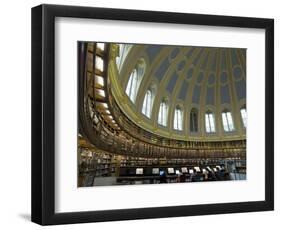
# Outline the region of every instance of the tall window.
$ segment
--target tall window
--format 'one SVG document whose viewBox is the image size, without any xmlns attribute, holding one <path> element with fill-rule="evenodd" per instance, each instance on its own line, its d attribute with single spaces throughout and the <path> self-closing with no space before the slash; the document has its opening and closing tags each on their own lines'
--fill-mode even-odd
<svg viewBox="0 0 281 230">
<path fill-rule="evenodd" d="M 137 86 L 138 82 L 137 70 L 135 69 L 134 69 L 129 78 L 129 79 L 126 89 L 126 94 L 128 95 L 132 102 L 135 102 Z"/>
<path fill-rule="evenodd" d="M 183 112 L 182 110 L 178 105 L 175 110 L 174 119 L 174 129 L 182 131 L 183 129 Z"/>
<path fill-rule="evenodd" d="M 126 44 L 119 44 L 119 56 L 116 57 L 116 62 L 119 72 L 121 68 L 126 58 L 126 57 L 128 54 L 132 45 Z"/>
<path fill-rule="evenodd" d="M 209 112 L 208 111 L 205 115 L 205 122 L 206 132 L 209 133 L 214 133 L 215 131 L 215 122 L 213 113 Z"/>
<path fill-rule="evenodd" d="M 222 119 L 224 131 L 229 132 L 234 130 L 234 126 L 232 117 L 230 112 L 228 111 L 226 111 L 222 113 Z"/>
<path fill-rule="evenodd" d="M 142 79 L 145 72 L 145 63 L 142 58 L 141 60 L 139 60 L 136 66 L 133 70 L 129 78 L 129 80 L 126 87 L 126 93 L 129 97 L 130 99 L 133 103 L 135 102 L 139 87 Z"/>
<path fill-rule="evenodd" d="M 190 116 L 190 131 L 193 132 L 198 132 L 198 114 L 197 109 L 193 108 L 191 111 Z"/>
<path fill-rule="evenodd" d="M 149 118 L 151 117 L 152 103 L 152 98 L 153 100 L 152 96 L 153 98 L 152 92 L 151 90 L 147 90 L 147 91 L 144 98 L 142 110 L 142 113 L 145 115 Z"/>
<path fill-rule="evenodd" d="M 160 103 L 160 107 L 158 117 L 158 122 L 160 125 L 167 126 L 168 109 L 168 106 L 166 102 L 164 101 L 163 101 Z"/>
<path fill-rule="evenodd" d="M 246 108 L 242 108 L 240 111 L 243 123 L 243 124 L 246 129 L 247 125 L 247 117 Z"/>
</svg>

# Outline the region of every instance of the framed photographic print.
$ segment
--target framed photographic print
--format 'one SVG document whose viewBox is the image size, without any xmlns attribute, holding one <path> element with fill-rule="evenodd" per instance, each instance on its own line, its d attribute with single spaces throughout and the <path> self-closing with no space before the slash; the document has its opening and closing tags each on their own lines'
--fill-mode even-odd
<svg viewBox="0 0 281 230">
<path fill-rule="evenodd" d="M 274 20 L 270 19 L 193 14 L 53 5 L 40 5 L 32 9 L 32 221 L 42 225 L 138 219 L 274 210 Z"/>
</svg>

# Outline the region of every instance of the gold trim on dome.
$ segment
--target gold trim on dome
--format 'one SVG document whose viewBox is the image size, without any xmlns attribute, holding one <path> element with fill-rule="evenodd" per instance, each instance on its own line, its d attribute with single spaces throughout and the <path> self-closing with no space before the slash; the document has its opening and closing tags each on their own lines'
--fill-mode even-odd
<svg viewBox="0 0 281 230">
<path fill-rule="evenodd" d="M 226 58 L 226 70 L 220 69 L 222 55 L 221 48 L 196 48 L 189 59 L 185 55 L 190 49 L 190 47 L 183 47 L 179 53 L 172 61 L 165 74 L 162 81 L 158 82 L 154 75 L 155 71 L 171 51 L 175 48 L 174 46 L 164 47 L 154 59 L 150 62 L 146 52 L 147 45 L 135 45 L 131 48 L 120 72 L 116 65 L 115 59 L 117 54 L 117 44 L 110 44 L 110 59 L 108 67 L 108 76 L 110 81 L 112 93 L 118 105 L 127 117 L 143 129 L 161 136 L 180 140 L 201 141 L 241 140 L 245 140 L 246 136 L 246 129 L 241 125 L 240 112 L 240 107 L 246 104 L 246 100 L 237 101 L 236 89 L 234 81 L 231 76 L 228 81 L 230 104 L 221 104 L 221 86 L 220 73 L 225 70 L 228 75 L 232 76 L 231 54 L 229 49 L 225 48 Z M 140 58 L 146 62 L 146 70 L 139 88 L 136 102 L 132 103 L 125 92 L 126 86 L 131 72 Z M 156 95 L 154 100 L 150 119 L 141 113 L 142 105 L 146 91 L 151 85 L 155 85 Z M 169 97 L 169 102 L 168 123 L 167 127 L 163 127 L 157 124 L 159 107 L 163 97 Z M 232 114 L 235 128 L 234 132 L 227 133 L 223 131 L 221 115 L 222 108 L 229 108 Z M 174 109 L 177 104 L 183 105 L 184 118 L 183 131 L 177 131 L 173 129 L 173 125 Z M 207 134 L 205 131 L 205 112 L 211 107 L 215 115 L 216 134 Z M 177 71 L 177 64 L 184 59 L 187 67 L 180 71 L 181 75 L 177 80 L 171 95 L 166 91 L 167 86 L 175 71 Z M 216 77 L 214 85 L 214 106 L 206 105 L 206 99 L 208 84 L 209 74 L 214 72 Z M 189 86 L 187 95 L 184 101 L 177 98 L 182 84 L 189 69 L 193 65 L 194 67 L 192 77 L 189 81 Z M 189 128 L 190 112 L 193 107 L 198 108 L 198 134 L 190 133 Z M 192 98 L 195 85 L 200 85 L 201 88 L 199 104 L 192 104 Z M 198 84 L 197 79 L 198 74 L 203 71 L 201 67 L 206 57 L 209 58 L 202 82 Z M 211 69 L 212 62 L 208 56 L 210 52 L 214 52 L 217 59 L 215 70 Z M 246 64 L 242 62 L 244 56 L 238 51 L 237 57 L 242 70 Z M 199 57 L 198 64 L 194 66 L 193 62 L 200 52 L 203 49 L 201 57 Z"/>
</svg>

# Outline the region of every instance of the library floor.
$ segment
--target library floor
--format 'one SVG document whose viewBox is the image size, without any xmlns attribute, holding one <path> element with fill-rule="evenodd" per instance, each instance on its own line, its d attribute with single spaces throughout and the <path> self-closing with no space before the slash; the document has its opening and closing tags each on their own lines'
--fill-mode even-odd
<svg viewBox="0 0 281 230">
<path fill-rule="evenodd" d="M 92 172 L 90 171 L 79 178 L 83 181 L 81 186 L 103 186 L 126 185 L 151 184 L 170 183 L 198 182 L 216 181 L 239 180 L 246 180 L 246 171 L 240 171 L 240 172 L 236 169 L 231 172 L 226 168 L 222 165 L 219 165 L 211 167 L 198 167 L 198 166 L 191 168 L 184 167 L 166 168 L 152 168 L 148 167 L 144 168 L 126 168 L 120 171 L 119 177 L 114 174 L 101 176 L 97 176 Z"/>
</svg>

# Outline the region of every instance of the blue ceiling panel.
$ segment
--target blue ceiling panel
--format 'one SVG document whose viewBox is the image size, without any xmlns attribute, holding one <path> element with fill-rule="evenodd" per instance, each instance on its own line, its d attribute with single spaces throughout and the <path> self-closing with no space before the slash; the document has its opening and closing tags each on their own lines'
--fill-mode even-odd
<svg viewBox="0 0 281 230">
<path fill-rule="evenodd" d="M 190 58 L 195 50 L 195 47 L 191 47 L 193 48 L 189 48 L 191 49 L 187 52 L 186 57 L 189 58 Z"/>
<path fill-rule="evenodd" d="M 213 51 L 212 60 L 211 58 L 212 62 L 211 60 L 212 65 L 211 63 L 211 69 L 212 71 L 216 71 L 217 59 L 217 54 L 216 56 L 217 52 L 215 51 Z"/>
<path fill-rule="evenodd" d="M 206 100 L 206 104 L 209 105 L 214 105 L 214 87 L 208 87 L 207 89 Z"/>
<path fill-rule="evenodd" d="M 235 80 L 239 80 L 241 78 L 242 74 L 242 69 L 240 67 L 236 66 L 233 70 L 233 75 L 235 79 Z"/>
<path fill-rule="evenodd" d="M 187 77 L 186 75 L 187 80 L 190 80 L 192 78 L 193 72 L 193 68 L 190 68 L 187 73 Z"/>
<path fill-rule="evenodd" d="M 184 60 L 183 60 L 178 64 L 177 69 L 178 67 L 178 71 L 180 71 L 184 68 L 185 64 L 186 64 Z"/>
<path fill-rule="evenodd" d="M 226 52 L 224 49 L 221 53 L 221 68 L 222 70 L 226 70 Z"/>
<path fill-rule="evenodd" d="M 198 104 L 200 100 L 201 86 L 196 85 L 194 88 L 193 93 L 192 99 L 192 103 L 197 103 Z"/>
<path fill-rule="evenodd" d="M 159 53 L 161 50 L 163 46 L 157 45 L 149 45 L 146 49 L 147 54 L 149 58 L 150 62 L 151 63 Z"/>
<path fill-rule="evenodd" d="M 228 78 L 227 73 L 226 72 L 222 72 L 221 75 L 221 83 L 224 84 L 227 82 Z"/>
<path fill-rule="evenodd" d="M 208 62 L 209 56 L 209 52 L 206 56 L 204 61 L 201 65 L 201 69 L 204 70 L 206 69 Z"/>
<path fill-rule="evenodd" d="M 233 65 L 238 65 L 239 63 L 236 51 L 233 49 L 232 48 L 231 53 L 232 65 L 235 66 Z"/>
<path fill-rule="evenodd" d="M 215 76 L 212 72 L 209 76 L 208 83 L 209 84 L 211 85 L 215 83 Z"/>
<path fill-rule="evenodd" d="M 200 72 L 197 77 L 197 83 L 199 83 L 200 84 L 204 78 L 204 76 L 203 72 Z"/>
<path fill-rule="evenodd" d="M 199 61 L 202 56 L 203 50 L 205 49 L 201 49 L 197 55 L 198 56 L 194 59 L 193 64 L 196 65 L 197 65 Z"/>
<path fill-rule="evenodd" d="M 178 76 L 176 72 L 171 76 L 171 77 L 166 89 L 167 89 L 171 94 L 174 89 L 176 82 L 178 78 Z"/>
<path fill-rule="evenodd" d="M 164 59 L 158 68 L 155 73 L 155 77 L 160 81 L 162 80 L 165 75 L 166 71 L 167 71 L 169 66 L 169 62 L 168 57 Z"/>
<path fill-rule="evenodd" d="M 246 83 L 244 79 L 241 80 L 235 83 L 237 96 L 239 100 L 242 99 L 246 98 Z"/>
<path fill-rule="evenodd" d="M 222 104 L 226 103 L 230 103 L 230 102 L 229 86 L 228 85 L 224 85 L 226 86 L 221 86 L 221 102 Z"/>
<path fill-rule="evenodd" d="M 188 88 L 188 82 L 187 81 L 183 81 L 180 91 L 178 95 L 178 99 L 185 100 Z"/>
<path fill-rule="evenodd" d="M 180 50 L 179 48 L 177 48 L 173 49 L 173 51 L 171 53 L 171 58 L 174 59 L 178 54 Z"/>
</svg>

